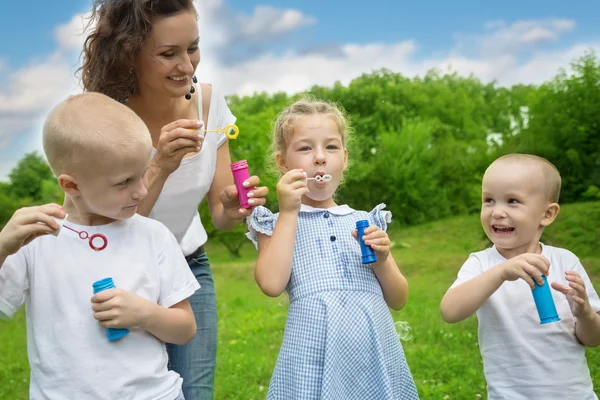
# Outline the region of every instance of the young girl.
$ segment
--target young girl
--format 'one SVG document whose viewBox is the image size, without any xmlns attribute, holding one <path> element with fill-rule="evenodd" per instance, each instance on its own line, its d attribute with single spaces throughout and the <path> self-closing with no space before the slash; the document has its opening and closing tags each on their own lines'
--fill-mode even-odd
<svg viewBox="0 0 600 400">
<path fill-rule="evenodd" d="M 408 285 L 390 253 L 390 241 L 385 231 L 392 215 L 382 203 L 370 212 L 356 211 L 346 205 L 337 205 L 333 197 L 347 167 L 348 155 L 346 146 L 348 129 L 344 116 L 335 106 L 320 101 L 300 100 L 279 115 L 273 134 L 273 149 L 277 166 L 283 175 L 277 185 L 280 213 L 274 214 L 264 207 L 257 207 L 248 219 L 249 237 L 259 249 L 254 277 L 264 294 L 277 297 L 286 289 L 290 299 L 289 313 L 282 345 L 266 399 L 418 399 L 418 395 L 388 308 L 401 309 L 407 301 Z M 363 266 L 355 229 L 357 220 L 369 220 L 370 226 L 365 231 L 364 240 L 375 252 L 378 262 Z"/>
</svg>

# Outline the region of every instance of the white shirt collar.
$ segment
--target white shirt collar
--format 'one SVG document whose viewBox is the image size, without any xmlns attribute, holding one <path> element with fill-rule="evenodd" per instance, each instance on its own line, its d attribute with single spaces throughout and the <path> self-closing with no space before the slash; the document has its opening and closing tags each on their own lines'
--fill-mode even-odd
<svg viewBox="0 0 600 400">
<path fill-rule="evenodd" d="M 355 211 L 347 205 L 340 205 L 325 209 L 321 208 L 314 208 L 307 205 L 301 204 L 300 212 L 321 212 L 326 211 L 332 214 L 337 215 L 347 215 Z"/>
</svg>

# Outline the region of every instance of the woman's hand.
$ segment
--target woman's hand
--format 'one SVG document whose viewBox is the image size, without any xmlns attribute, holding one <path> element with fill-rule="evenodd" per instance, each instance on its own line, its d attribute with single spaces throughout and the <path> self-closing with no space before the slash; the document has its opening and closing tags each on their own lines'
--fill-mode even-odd
<svg viewBox="0 0 600 400">
<path fill-rule="evenodd" d="M 254 187 L 248 194 L 248 203 L 251 207 L 248 209 L 242 208 L 239 199 L 238 192 L 235 185 L 228 186 L 221 192 L 220 199 L 224 209 L 225 215 L 232 220 L 238 220 L 249 216 L 253 212 L 254 207 L 266 204 L 266 197 L 268 193 L 268 188 L 264 186 L 259 188 L 260 178 L 257 176 L 252 176 L 243 182 L 244 187 Z"/>
<path fill-rule="evenodd" d="M 180 119 L 164 126 L 161 130 L 157 146 L 157 151 L 152 161 L 153 165 L 170 174 L 178 168 L 182 160 L 187 153 L 200 152 L 204 138 L 204 132 L 200 130 L 203 126 L 203 122 L 196 120 Z"/>
</svg>

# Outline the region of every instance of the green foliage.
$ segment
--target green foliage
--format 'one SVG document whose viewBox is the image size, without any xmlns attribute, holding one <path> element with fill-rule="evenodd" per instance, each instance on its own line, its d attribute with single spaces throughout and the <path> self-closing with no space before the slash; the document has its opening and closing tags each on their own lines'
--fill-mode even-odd
<svg viewBox="0 0 600 400">
<path fill-rule="evenodd" d="M 42 180 L 41 185 L 39 196 L 39 204 L 55 203 L 59 204 L 63 204 L 64 198 L 64 193 L 56 179 L 52 178 L 53 179 L 48 179 Z"/>
<path fill-rule="evenodd" d="M 54 179 L 53 173 L 46 162 L 43 157 L 34 152 L 26 154 L 9 175 L 10 183 L 10 190 L 13 196 L 17 198 L 30 198 L 35 202 L 41 200 L 42 184 L 44 180 L 50 180 Z"/>
<path fill-rule="evenodd" d="M 62 204 L 64 194 L 55 179 L 51 170 L 43 158 L 34 152 L 26 154 L 14 169 L 9 174 L 10 182 L 0 182 L 0 229 L 2 229 L 17 209 L 33 205 L 49 203 L 55 203 Z"/>
<path fill-rule="evenodd" d="M 572 202 L 596 197 L 593 187 L 600 187 L 600 112 L 600 62 L 595 53 L 590 51 L 572 63 L 572 75 L 562 71 L 551 81 L 542 85 L 535 96 L 531 98 L 529 110 L 529 126 L 513 139 L 513 143 L 507 148 L 543 156 L 556 165 L 563 178 L 563 187 L 561 197 L 563 202 Z"/>
<path fill-rule="evenodd" d="M 600 200 L 600 188 L 594 185 L 591 185 L 582 195 L 583 199 L 594 200 Z"/>
</svg>

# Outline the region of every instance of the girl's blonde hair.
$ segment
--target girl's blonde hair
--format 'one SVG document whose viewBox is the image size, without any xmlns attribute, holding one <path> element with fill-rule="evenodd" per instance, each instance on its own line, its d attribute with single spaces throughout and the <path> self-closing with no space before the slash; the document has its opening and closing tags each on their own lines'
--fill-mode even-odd
<svg viewBox="0 0 600 400">
<path fill-rule="evenodd" d="M 279 153 L 283 156 L 287 147 L 289 137 L 294 133 L 294 124 L 300 117 L 315 115 L 327 115 L 337 124 L 343 147 L 347 149 L 351 133 L 351 128 L 346 115 L 337 105 L 329 102 L 306 96 L 296 101 L 286 109 L 280 113 L 275 121 L 272 133 L 271 150 L 271 159 L 274 160 L 277 153 Z"/>
</svg>

